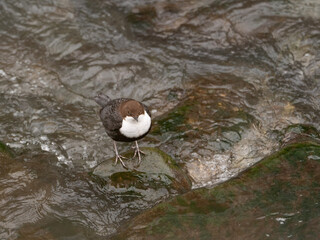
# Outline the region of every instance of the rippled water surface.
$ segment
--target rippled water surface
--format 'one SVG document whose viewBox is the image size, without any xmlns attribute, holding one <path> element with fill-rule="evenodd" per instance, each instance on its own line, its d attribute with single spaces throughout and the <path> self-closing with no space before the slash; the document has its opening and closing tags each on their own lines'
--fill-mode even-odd
<svg viewBox="0 0 320 240">
<path fill-rule="evenodd" d="M 0 239 L 104 239 L 117 231 L 118 227 L 132 216 L 157 203 L 152 198 L 144 199 L 126 195 L 116 189 L 102 188 L 89 177 L 88 173 L 99 163 L 113 156 L 112 142 L 106 135 L 98 117 L 99 108 L 91 98 L 101 90 L 111 97 L 130 97 L 143 101 L 150 106 L 155 120 L 152 132 L 142 141 L 140 145 L 158 147 L 182 163 L 194 181 L 193 188 L 213 185 L 230 178 L 279 148 L 286 138 L 284 129 L 293 124 L 305 124 L 320 129 L 320 4 L 318 0 L 262 1 L 240 1 L 236 0 L 210 1 L 116 1 L 28 0 L 24 1 L 4 0 L 0 2 L 0 140 L 8 145 L 14 153 L 14 160 L 4 157 L 0 174 Z M 121 152 L 131 147 L 127 144 L 121 144 Z M 171 193 L 163 193 L 164 198 L 169 197 Z"/>
</svg>

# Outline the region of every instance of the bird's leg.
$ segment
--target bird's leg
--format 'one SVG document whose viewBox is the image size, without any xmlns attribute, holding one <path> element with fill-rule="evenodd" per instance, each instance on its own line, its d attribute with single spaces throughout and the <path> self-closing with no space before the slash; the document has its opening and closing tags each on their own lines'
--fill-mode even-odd
<svg viewBox="0 0 320 240">
<path fill-rule="evenodd" d="M 114 146 L 116 157 L 115 164 L 116 166 L 118 159 L 122 165 L 125 169 L 129 169 L 128 168 L 124 163 L 122 159 L 123 158 L 127 158 L 120 155 L 119 154 L 117 148 L 116 141 L 114 141 Z"/>
<path fill-rule="evenodd" d="M 135 146 L 136 144 L 135 148 L 135 152 L 133 158 L 137 155 L 138 155 L 138 162 L 137 167 L 140 166 L 141 160 L 141 155 L 139 154 L 146 154 L 144 152 L 139 149 L 138 143 L 139 142 L 135 141 Z"/>
</svg>

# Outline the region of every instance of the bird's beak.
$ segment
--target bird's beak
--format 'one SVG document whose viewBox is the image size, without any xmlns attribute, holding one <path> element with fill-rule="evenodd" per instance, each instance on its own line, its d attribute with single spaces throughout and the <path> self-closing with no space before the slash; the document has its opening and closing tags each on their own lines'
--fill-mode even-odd
<svg viewBox="0 0 320 240">
<path fill-rule="evenodd" d="M 137 122 L 138 122 L 138 117 L 133 117 Z"/>
</svg>

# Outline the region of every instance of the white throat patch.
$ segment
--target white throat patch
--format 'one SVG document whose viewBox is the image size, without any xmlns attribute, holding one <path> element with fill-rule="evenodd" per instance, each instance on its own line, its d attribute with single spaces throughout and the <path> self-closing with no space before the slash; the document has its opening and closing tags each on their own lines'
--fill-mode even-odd
<svg viewBox="0 0 320 240">
<path fill-rule="evenodd" d="M 139 115 L 138 120 L 137 122 L 133 117 L 128 116 L 122 120 L 122 127 L 120 128 L 120 132 L 125 136 L 129 138 L 135 138 L 139 137 L 143 135 L 149 130 L 151 123 L 151 119 L 149 115 L 148 115 L 146 111 L 144 111 L 144 114 Z"/>
</svg>

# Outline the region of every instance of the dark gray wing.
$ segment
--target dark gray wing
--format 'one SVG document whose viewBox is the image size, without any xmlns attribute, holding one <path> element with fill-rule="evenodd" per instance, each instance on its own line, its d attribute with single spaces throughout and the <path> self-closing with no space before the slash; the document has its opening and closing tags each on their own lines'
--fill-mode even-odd
<svg viewBox="0 0 320 240">
<path fill-rule="evenodd" d="M 98 95 L 94 97 L 95 102 L 99 104 L 102 107 L 104 107 L 108 105 L 108 104 L 111 100 L 107 95 L 100 93 L 98 93 Z"/>
<path fill-rule="evenodd" d="M 116 100 L 111 100 L 105 107 L 101 109 L 100 113 L 100 117 L 103 124 L 107 131 L 107 132 L 112 131 L 114 131 L 120 129 L 122 125 L 122 118 L 118 110 L 119 106 L 120 102 L 121 103 L 120 99 L 114 99 Z"/>
</svg>

